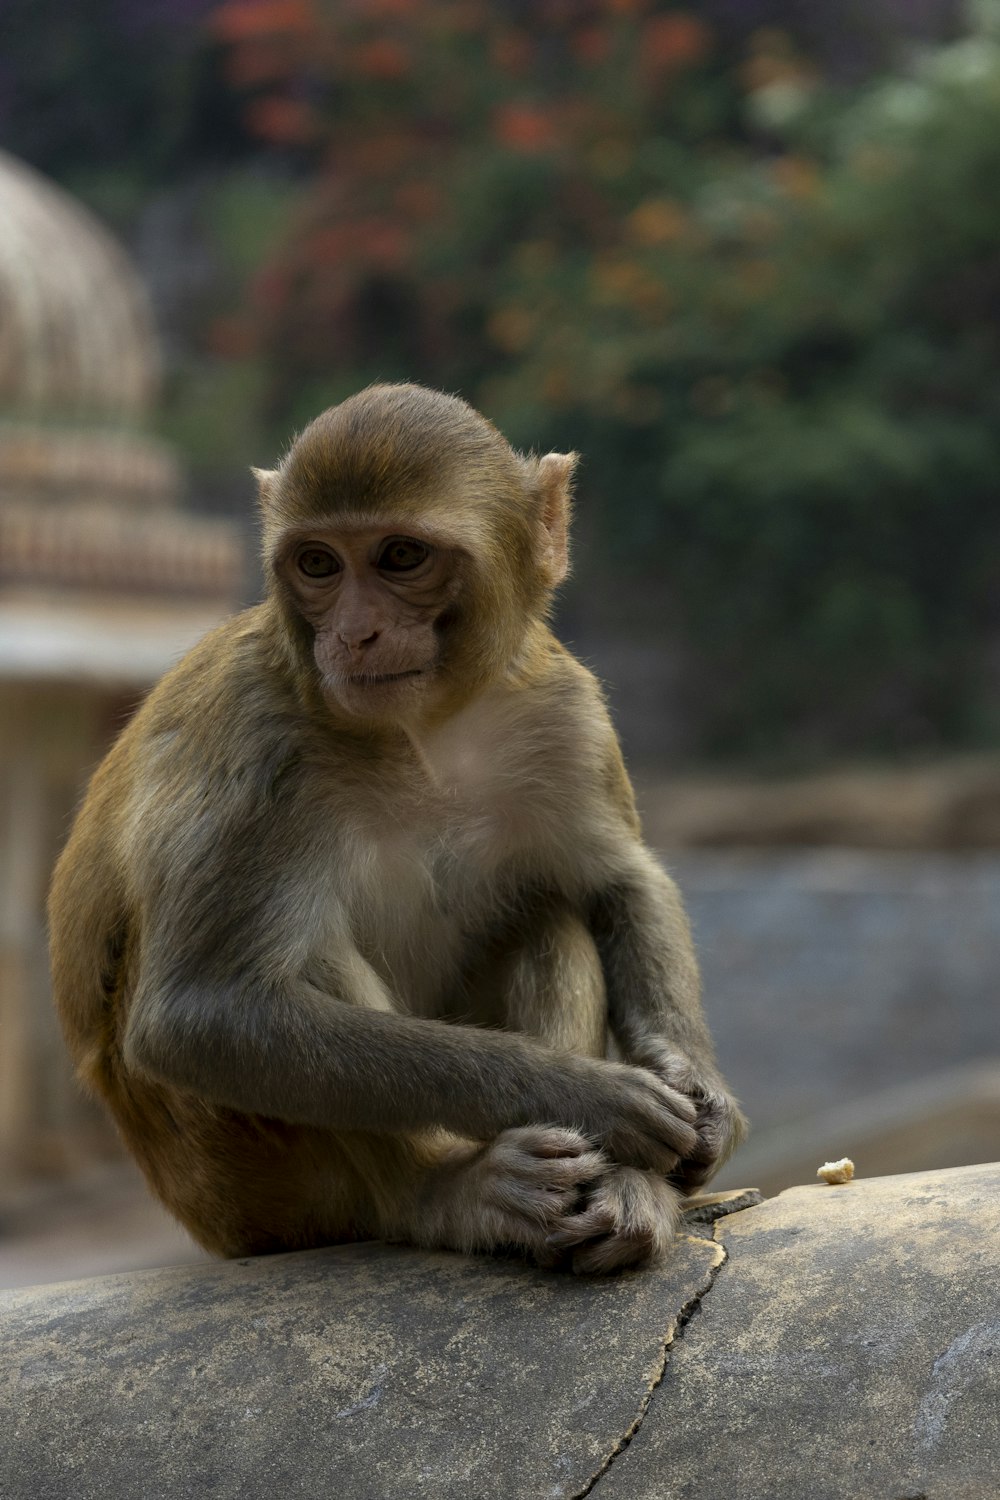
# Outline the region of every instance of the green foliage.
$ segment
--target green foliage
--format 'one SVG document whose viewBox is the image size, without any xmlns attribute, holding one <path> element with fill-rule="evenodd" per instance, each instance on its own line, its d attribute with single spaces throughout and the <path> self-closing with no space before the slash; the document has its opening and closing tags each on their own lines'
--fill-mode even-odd
<svg viewBox="0 0 1000 1500">
<path fill-rule="evenodd" d="M 491 414 L 536 442 L 579 443 L 587 458 L 584 484 L 601 496 L 605 525 L 621 558 L 653 553 L 645 584 L 695 654 L 690 697 L 708 749 L 723 753 L 890 749 L 998 740 L 1000 723 L 988 652 L 998 630 L 1000 419 L 1000 199 L 1000 43 L 982 34 L 925 56 L 913 78 L 880 82 L 834 109 L 826 98 L 770 160 L 708 165 L 702 183 L 682 201 L 687 221 L 676 243 L 643 251 L 625 243 L 616 262 L 595 257 L 509 282 L 510 304 L 538 312 L 537 325 L 509 369 L 484 381 Z"/>
<path fill-rule="evenodd" d="M 204 215 L 207 229 L 217 252 L 221 256 L 231 283 L 241 288 L 287 234 L 289 223 L 293 221 L 303 194 L 301 186 L 271 174 L 243 170 L 229 173 L 216 187 L 205 205 Z"/>
<path fill-rule="evenodd" d="M 249 468 L 250 464 L 267 465 L 274 456 L 261 436 L 259 413 L 267 390 L 268 374 L 258 360 L 192 360 L 169 392 L 161 424 L 161 436 L 179 447 L 198 474 L 211 477 L 230 476 L 235 467 Z"/>
<path fill-rule="evenodd" d="M 524 446 L 582 449 L 585 505 L 600 514 L 611 570 L 583 572 L 592 612 L 683 641 L 690 666 L 688 693 L 702 748 L 722 754 L 913 748 L 1000 738 L 987 646 L 998 630 L 1000 367 L 1000 25 L 991 0 L 981 0 L 964 40 L 927 52 L 907 74 L 877 80 L 847 95 L 824 86 L 786 35 L 758 33 L 741 62 L 723 56 L 693 14 L 621 0 L 541 7 L 528 22 L 460 0 L 417 6 L 386 0 L 346 11 L 293 6 L 274 80 L 261 88 L 260 35 L 255 36 L 252 115 L 263 138 L 294 140 L 321 160 L 307 205 L 253 279 L 242 317 L 264 383 L 262 409 L 277 435 L 368 378 L 409 376 L 464 392 Z M 308 62 L 289 80 L 289 36 Z M 231 49 L 248 45 L 245 14 Z"/>
</svg>

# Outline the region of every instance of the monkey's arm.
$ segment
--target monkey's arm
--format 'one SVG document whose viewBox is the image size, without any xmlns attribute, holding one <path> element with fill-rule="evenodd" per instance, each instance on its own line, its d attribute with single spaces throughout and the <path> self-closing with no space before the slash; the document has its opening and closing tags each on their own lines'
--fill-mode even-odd
<svg viewBox="0 0 1000 1500">
<path fill-rule="evenodd" d="M 694 1101 L 698 1110 L 698 1147 L 683 1163 L 678 1178 L 686 1188 L 702 1184 L 724 1161 L 746 1135 L 746 1122 L 719 1073 L 701 1005 L 699 973 L 688 922 L 676 887 L 646 849 L 640 849 L 632 866 L 593 896 L 589 919 L 604 971 L 610 1024 L 628 1061 L 654 1072 Z"/>
<path fill-rule="evenodd" d="M 552 1053 L 522 1037 L 410 1017 L 364 1003 L 372 995 L 336 999 L 302 979 L 270 984 L 260 974 L 224 985 L 200 983 L 182 974 L 144 981 L 137 987 L 123 1041 L 126 1066 L 228 1108 L 333 1129 L 387 1133 L 442 1127 L 469 1139 L 487 1140 L 508 1127 L 546 1123 L 577 1127 L 622 1163 L 669 1172 L 696 1147 L 689 1102 L 656 1077 L 632 1067 Z M 364 960 L 353 955 L 354 980 Z M 381 987 L 370 970 L 371 985 Z"/>
</svg>

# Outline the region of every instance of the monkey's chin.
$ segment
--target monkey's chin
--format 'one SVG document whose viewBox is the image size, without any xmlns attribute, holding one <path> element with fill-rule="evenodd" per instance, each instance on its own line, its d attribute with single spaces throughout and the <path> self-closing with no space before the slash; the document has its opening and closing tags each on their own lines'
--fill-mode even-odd
<svg viewBox="0 0 1000 1500">
<path fill-rule="evenodd" d="M 324 685 L 326 694 L 341 709 L 354 717 L 380 720 L 407 717 L 424 698 L 430 674 L 423 669 L 411 669 L 403 672 L 379 674 L 362 674 L 327 678 Z"/>
</svg>

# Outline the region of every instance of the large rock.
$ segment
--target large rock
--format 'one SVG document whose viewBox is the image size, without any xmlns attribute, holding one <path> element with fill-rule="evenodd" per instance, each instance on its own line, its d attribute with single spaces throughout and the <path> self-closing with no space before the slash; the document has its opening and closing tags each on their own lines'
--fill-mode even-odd
<svg viewBox="0 0 1000 1500">
<path fill-rule="evenodd" d="M 6 1500 L 338 1497 L 377 1500 L 411 1497 L 621 1497 L 630 1500 L 836 1500 L 859 1497 L 993 1500 L 1000 1487 L 1000 1165 L 794 1190 L 709 1224 L 693 1220 L 665 1269 L 608 1280 L 575 1280 L 508 1262 L 429 1254 L 378 1245 L 112 1277 L 0 1295 L 4 1423 L 0 1429 L 0 1495 Z"/>
</svg>

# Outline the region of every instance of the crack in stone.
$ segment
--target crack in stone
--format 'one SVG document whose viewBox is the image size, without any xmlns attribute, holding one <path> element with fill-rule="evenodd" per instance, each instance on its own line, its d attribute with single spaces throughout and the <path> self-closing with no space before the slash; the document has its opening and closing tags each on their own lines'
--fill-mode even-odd
<svg viewBox="0 0 1000 1500">
<path fill-rule="evenodd" d="M 714 1262 L 709 1266 L 707 1282 L 682 1307 L 667 1329 L 662 1346 L 662 1353 L 658 1368 L 643 1397 L 633 1421 L 602 1462 L 599 1468 L 580 1490 L 576 1491 L 568 1500 L 586 1500 L 620 1455 L 629 1445 L 642 1424 L 656 1390 L 664 1379 L 673 1347 L 691 1321 L 699 1311 L 704 1298 L 709 1294 L 722 1267 L 729 1258 L 725 1245 L 713 1235 L 712 1239 L 698 1235 L 685 1235 L 680 1237 L 699 1244 L 711 1243 L 716 1252 Z"/>
</svg>

